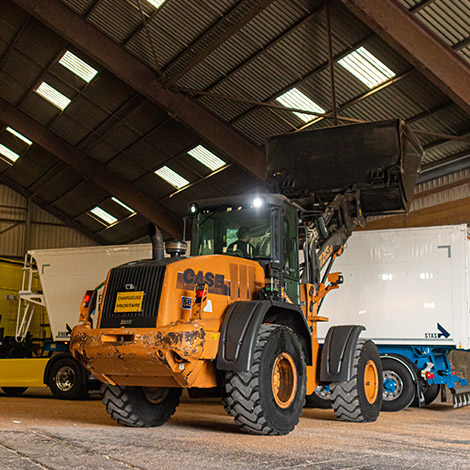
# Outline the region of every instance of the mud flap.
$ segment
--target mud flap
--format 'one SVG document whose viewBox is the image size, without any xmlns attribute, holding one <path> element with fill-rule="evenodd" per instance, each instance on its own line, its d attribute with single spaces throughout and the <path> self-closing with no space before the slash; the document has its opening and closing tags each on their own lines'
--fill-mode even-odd
<svg viewBox="0 0 470 470">
<path fill-rule="evenodd" d="M 352 368 L 354 357 L 354 353 L 360 333 L 365 330 L 365 326 L 355 325 L 342 325 L 340 326 L 331 327 L 328 331 L 321 353 L 320 381 L 329 383 L 332 382 L 339 382 L 350 381 L 352 374 Z"/>
</svg>

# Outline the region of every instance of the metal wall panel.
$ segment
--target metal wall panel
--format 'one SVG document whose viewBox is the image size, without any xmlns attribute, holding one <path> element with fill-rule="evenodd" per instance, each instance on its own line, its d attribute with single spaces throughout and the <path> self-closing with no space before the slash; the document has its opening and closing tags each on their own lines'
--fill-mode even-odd
<svg viewBox="0 0 470 470">
<path fill-rule="evenodd" d="M 417 194 L 455 183 L 462 182 L 462 184 L 452 188 L 414 200 L 411 206 L 411 210 L 417 210 L 425 208 L 458 200 L 459 199 L 470 197 L 470 183 L 462 181 L 465 180 L 470 178 L 470 169 L 466 169 L 455 173 L 431 180 L 425 183 L 420 184 L 416 187 L 415 194 Z"/>
<path fill-rule="evenodd" d="M 0 185 L 0 256 L 23 258 L 25 251 L 25 234 L 27 206 L 27 202 L 24 197 L 4 185 Z M 95 241 L 67 226 L 60 220 L 35 205 L 31 203 L 31 225 L 28 249 L 76 247 L 96 245 Z"/>
</svg>

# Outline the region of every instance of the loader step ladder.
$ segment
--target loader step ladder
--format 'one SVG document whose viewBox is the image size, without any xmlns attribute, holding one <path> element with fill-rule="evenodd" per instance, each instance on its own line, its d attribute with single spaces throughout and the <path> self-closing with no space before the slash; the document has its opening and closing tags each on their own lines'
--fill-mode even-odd
<svg viewBox="0 0 470 470">
<path fill-rule="evenodd" d="M 43 292 L 33 292 L 32 288 L 34 277 L 38 272 L 32 257 L 29 253 L 25 257 L 23 272 L 22 287 L 19 293 L 19 300 L 16 326 L 15 339 L 18 342 L 23 342 L 27 334 L 37 305 L 41 307 L 46 307 L 45 298 Z"/>
</svg>

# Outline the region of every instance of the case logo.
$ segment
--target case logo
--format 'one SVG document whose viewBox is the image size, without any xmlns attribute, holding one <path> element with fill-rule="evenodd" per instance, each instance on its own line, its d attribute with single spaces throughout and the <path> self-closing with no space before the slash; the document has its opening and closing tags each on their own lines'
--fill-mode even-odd
<svg viewBox="0 0 470 470">
<path fill-rule="evenodd" d="M 182 272 L 178 272 L 176 287 L 180 289 L 193 290 L 196 284 L 206 283 L 208 286 L 208 292 L 213 294 L 224 295 L 228 295 L 230 290 L 229 289 L 228 281 L 224 280 L 224 275 L 211 272 L 198 271 L 197 274 L 193 269 L 189 268 Z"/>
</svg>

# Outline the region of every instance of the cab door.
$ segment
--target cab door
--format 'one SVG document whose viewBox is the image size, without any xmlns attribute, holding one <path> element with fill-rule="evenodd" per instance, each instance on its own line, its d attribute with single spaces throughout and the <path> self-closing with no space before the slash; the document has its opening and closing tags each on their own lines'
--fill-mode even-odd
<svg viewBox="0 0 470 470">
<path fill-rule="evenodd" d="M 282 264 L 284 267 L 284 289 L 290 301 L 295 304 L 300 305 L 299 268 L 298 249 L 297 226 L 297 209 L 285 203 L 282 210 L 282 248 L 281 252 L 282 256 Z"/>
</svg>

